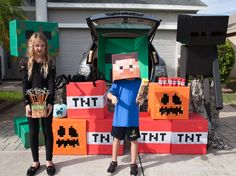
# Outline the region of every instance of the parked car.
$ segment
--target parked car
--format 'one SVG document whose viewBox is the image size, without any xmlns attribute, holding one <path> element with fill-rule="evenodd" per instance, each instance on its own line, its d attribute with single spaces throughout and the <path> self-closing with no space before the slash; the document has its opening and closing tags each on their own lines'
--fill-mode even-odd
<svg viewBox="0 0 236 176">
<path fill-rule="evenodd" d="M 152 41 L 156 33 L 157 29 L 160 24 L 161 20 L 151 15 L 147 15 L 142 13 L 132 12 L 108 12 L 110 13 L 100 14 L 94 15 L 87 18 L 87 24 L 88 24 L 93 42 L 90 47 L 80 65 L 79 73 L 88 76 L 88 73 L 96 72 L 98 73 L 93 74 L 100 78 L 100 77 L 108 81 L 111 81 L 111 67 L 111 55 L 132 52 L 138 52 L 138 58 L 140 63 L 141 77 L 147 78 L 151 81 L 156 81 L 158 77 L 163 76 L 167 76 L 166 65 L 164 60 L 160 57 L 155 48 L 152 44 Z M 84 61 L 86 58 L 86 63 Z"/>
</svg>

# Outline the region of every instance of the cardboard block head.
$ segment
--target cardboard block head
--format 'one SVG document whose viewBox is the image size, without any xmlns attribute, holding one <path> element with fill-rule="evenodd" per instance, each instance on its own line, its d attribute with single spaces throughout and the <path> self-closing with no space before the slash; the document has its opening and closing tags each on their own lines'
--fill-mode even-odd
<svg viewBox="0 0 236 176">
<path fill-rule="evenodd" d="M 134 53 L 122 54 L 113 54 L 112 57 L 112 73 L 113 81 L 118 80 L 125 79 L 140 78 L 140 71 L 138 61 L 138 55 L 135 51 Z"/>
<path fill-rule="evenodd" d="M 54 57 L 58 56 L 59 52 L 59 32 L 58 23 L 50 22 L 31 21 L 27 20 L 13 20 L 9 22 L 10 40 L 10 52 L 12 56 L 20 57 L 24 57 L 26 55 L 27 45 L 29 39 L 34 32 L 39 32 L 43 34 L 47 38 L 48 44 L 48 50 L 50 57 Z"/>
<path fill-rule="evenodd" d="M 62 118 L 66 117 L 67 113 L 67 105 L 65 104 L 54 104 L 53 111 L 53 117 L 56 118 Z"/>
</svg>

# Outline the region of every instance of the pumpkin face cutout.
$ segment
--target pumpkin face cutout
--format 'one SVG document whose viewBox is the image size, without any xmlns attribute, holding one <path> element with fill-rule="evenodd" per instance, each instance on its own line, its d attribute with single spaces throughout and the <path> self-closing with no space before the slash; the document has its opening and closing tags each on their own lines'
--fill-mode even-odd
<svg viewBox="0 0 236 176">
<path fill-rule="evenodd" d="M 69 130 L 68 132 L 69 137 L 71 137 L 71 139 L 64 139 L 64 137 L 66 134 L 66 129 L 62 126 L 60 126 L 57 132 L 61 139 L 58 139 L 56 142 L 56 143 L 58 147 L 58 148 L 62 147 L 62 146 L 66 148 L 67 146 L 70 147 L 77 147 L 81 144 L 79 144 L 79 140 L 78 136 L 79 136 L 75 128 L 72 127 L 74 126 L 70 126 L 68 130 Z"/>
<path fill-rule="evenodd" d="M 164 105 L 160 107 L 159 110 L 160 114 L 162 115 L 166 114 L 167 115 L 172 114 L 179 115 L 183 114 L 182 103 L 181 99 L 175 92 L 173 96 L 172 96 L 166 93 L 164 93 L 161 99 L 161 104 Z"/>
<path fill-rule="evenodd" d="M 176 87 L 164 86 L 160 86 L 156 83 L 151 83 L 149 84 L 148 105 L 148 111 L 149 111 L 152 118 L 153 119 L 188 119 L 189 109 L 189 91 L 190 93 L 189 87 Z"/>
<path fill-rule="evenodd" d="M 53 111 L 53 117 L 56 118 L 62 118 L 66 117 L 67 113 L 67 105 L 65 104 L 54 104 Z"/>
<path fill-rule="evenodd" d="M 54 145 L 53 152 L 55 154 L 87 154 L 87 149 L 86 145 L 87 141 L 86 140 L 86 120 L 70 119 L 55 119 L 54 117 L 53 122 L 53 128 L 54 142 L 53 147 Z"/>
</svg>

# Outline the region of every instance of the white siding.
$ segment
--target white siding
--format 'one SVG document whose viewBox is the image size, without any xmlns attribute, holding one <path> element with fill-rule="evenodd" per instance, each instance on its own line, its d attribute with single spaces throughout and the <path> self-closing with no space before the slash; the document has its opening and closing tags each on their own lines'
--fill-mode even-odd
<svg viewBox="0 0 236 176">
<path fill-rule="evenodd" d="M 176 76 L 176 55 L 176 44 L 177 46 L 176 37 L 176 31 L 165 31 L 161 30 L 163 31 L 157 31 L 156 35 L 153 41 L 154 42 L 152 42 L 161 58 L 165 61 L 167 67 L 168 75 L 169 76 Z"/>
<path fill-rule="evenodd" d="M 57 75 L 63 74 L 67 75 L 69 74 L 73 75 L 77 73 L 78 69 L 78 66 L 80 62 L 83 57 L 83 53 L 87 51 L 92 41 L 88 30 L 76 29 L 60 29 L 60 48 L 59 52 L 60 52 L 59 56 L 56 60 L 57 70 Z"/>
</svg>

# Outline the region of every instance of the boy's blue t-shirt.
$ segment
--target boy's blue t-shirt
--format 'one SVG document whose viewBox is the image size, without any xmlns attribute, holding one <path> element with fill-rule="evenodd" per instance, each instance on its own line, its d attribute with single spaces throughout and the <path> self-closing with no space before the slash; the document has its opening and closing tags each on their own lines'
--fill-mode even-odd
<svg viewBox="0 0 236 176">
<path fill-rule="evenodd" d="M 139 125 L 139 108 L 137 103 L 136 102 L 136 97 L 141 83 L 141 79 L 135 79 L 131 80 L 120 80 L 114 81 L 114 82 L 109 90 L 110 93 L 117 97 L 118 102 L 117 103 L 115 107 L 114 114 L 113 122 L 113 126 L 118 127 L 138 127 Z"/>
</svg>

